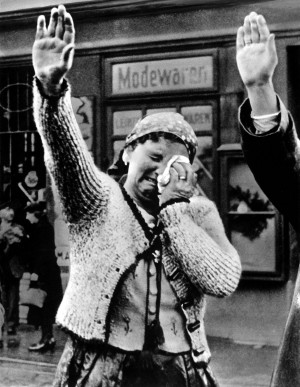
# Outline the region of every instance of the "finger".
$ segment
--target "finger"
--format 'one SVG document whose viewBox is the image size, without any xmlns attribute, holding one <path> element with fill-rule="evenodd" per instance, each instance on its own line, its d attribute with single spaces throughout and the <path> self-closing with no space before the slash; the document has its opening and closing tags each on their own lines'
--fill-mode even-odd
<svg viewBox="0 0 300 387">
<path fill-rule="evenodd" d="M 51 13 L 50 19 L 47 32 L 47 35 L 53 37 L 55 36 L 55 33 L 58 16 L 58 9 L 56 8 L 52 8 Z"/>
<path fill-rule="evenodd" d="M 178 175 L 178 179 L 185 180 L 186 178 L 186 171 L 182 163 L 175 162 L 172 166 L 176 171 Z"/>
<path fill-rule="evenodd" d="M 250 22 L 249 15 L 245 17 L 244 22 L 244 27 L 243 25 L 244 31 L 244 41 L 246 45 L 249 41 L 251 44 L 251 26 Z"/>
<path fill-rule="evenodd" d="M 193 185 L 195 186 L 197 184 L 198 178 L 198 174 L 195 172 L 194 171 L 193 178 Z"/>
<path fill-rule="evenodd" d="M 171 181 L 175 182 L 173 181 L 177 182 L 179 177 L 177 170 L 172 166 L 169 171 L 170 175 L 170 183 Z"/>
<path fill-rule="evenodd" d="M 69 69 L 71 66 L 74 54 L 74 44 L 72 43 L 68 45 L 63 49 L 61 57 L 61 64 L 64 68 Z"/>
<path fill-rule="evenodd" d="M 188 166 L 184 169 L 186 169 L 186 180 L 189 184 L 193 185 L 195 180 L 194 176 L 194 172 L 191 166 L 187 164 L 185 165 Z"/>
<path fill-rule="evenodd" d="M 62 4 L 58 6 L 58 11 L 59 15 L 60 15 L 64 18 L 66 13 L 66 9 L 64 5 L 63 6 Z"/>
<path fill-rule="evenodd" d="M 258 28 L 260 36 L 260 41 L 262 42 L 266 42 L 270 34 L 270 32 L 267 24 L 265 18 L 261 15 L 259 15 L 257 19 Z"/>
<path fill-rule="evenodd" d="M 38 18 L 37 22 L 36 39 L 36 40 L 41 39 L 46 35 L 46 26 L 45 17 L 44 15 L 40 15 Z"/>
<path fill-rule="evenodd" d="M 63 39 L 67 44 L 74 43 L 75 39 L 75 30 L 73 20 L 70 14 L 68 13 L 66 13 L 65 18 L 65 32 L 63 38 Z"/>
<path fill-rule="evenodd" d="M 269 50 L 275 63 L 277 64 L 278 60 L 277 56 L 275 40 L 275 36 L 274 34 L 270 34 L 268 38 L 267 43 Z"/>
<path fill-rule="evenodd" d="M 250 17 L 249 15 L 251 27 L 251 37 L 252 43 L 259 43 L 260 39 L 258 27 L 257 20 L 258 15 L 254 12 L 251 12 Z"/>
<path fill-rule="evenodd" d="M 185 172 L 185 179 L 180 179 L 180 177 L 179 178 L 180 180 L 186 184 L 187 184 L 186 188 L 189 192 L 192 186 L 193 188 L 195 180 L 194 177 L 194 171 L 191 165 L 186 163 L 180 163 L 183 168 Z M 181 176 L 183 175 L 179 175 Z"/>
<path fill-rule="evenodd" d="M 60 5 L 58 8 L 58 19 L 55 34 L 56 37 L 60 39 L 63 39 L 64 31 L 64 26 L 66 10 L 64 6 Z"/>
<path fill-rule="evenodd" d="M 236 45 L 237 51 L 238 51 L 244 47 L 245 46 L 244 39 L 244 27 L 242 26 L 238 28 L 237 34 Z"/>
<path fill-rule="evenodd" d="M 275 36 L 274 34 L 270 34 L 270 36 L 268 38 L 267 42 L 270 48 L 276 49 L 275 40 Z"/>
</svg>

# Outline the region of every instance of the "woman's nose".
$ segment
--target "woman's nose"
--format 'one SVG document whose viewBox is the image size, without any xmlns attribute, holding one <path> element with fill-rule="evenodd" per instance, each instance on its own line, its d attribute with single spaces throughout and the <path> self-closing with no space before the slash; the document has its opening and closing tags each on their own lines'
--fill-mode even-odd
<svg viewBox="0 0 300 387">
<path fill-rule="evenodd" d="M 166 167 L 166 163 L 162 162 L 160 163 L 159 164 L 156 169 L 156 174 L 159 175 L 163 174 L 164 171 Z"/>
</svg>

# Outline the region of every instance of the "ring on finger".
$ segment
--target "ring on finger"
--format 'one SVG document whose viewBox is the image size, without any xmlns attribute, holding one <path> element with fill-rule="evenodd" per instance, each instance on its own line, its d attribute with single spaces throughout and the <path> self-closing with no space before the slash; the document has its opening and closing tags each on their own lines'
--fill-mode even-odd
<svg viewBox="0 0 300 387">
<path fill-rule="evenodd" d="M 186 180 L 186 176 L 179 176 L 179 179 L 182 180 Z"/>
</svg>

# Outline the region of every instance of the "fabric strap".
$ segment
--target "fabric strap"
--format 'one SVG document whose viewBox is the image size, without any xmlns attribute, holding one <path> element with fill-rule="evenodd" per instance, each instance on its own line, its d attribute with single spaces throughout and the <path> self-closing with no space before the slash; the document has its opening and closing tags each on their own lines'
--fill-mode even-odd
<svg viewBox="0 0 300 387">
<path fill-rule="evenodd" d="M 158 222 L 157 217 L 155 217 L 156 225 L 152 230 L 147 224 L 135 203 L 123 186 L 121 187 L 124 197 L 136 218 L 142 227 L 149 242 L 150 246 L 147 250 L 138 257 L 140 259 L 144 259 L 148 262 L 147 277 L 147 293 L 146 300 L 145 323 L 145 337 L 143 351 L 149 351 L 153 352 L 158 350 L 158 346 L 164 343 L 164 336 L 160 321 L 159 315 L 160 311 L 161 293 L 162 262 L 162 244 L 159 235 L 162 229 L 162 225 Z M 157 291 L 156 306 L 155 319 L 149 323 L 149 302 L 150 280 L 150 264 L 152 260 L 154 262 L 156 269 L 156 281 Z"/>
</svg>

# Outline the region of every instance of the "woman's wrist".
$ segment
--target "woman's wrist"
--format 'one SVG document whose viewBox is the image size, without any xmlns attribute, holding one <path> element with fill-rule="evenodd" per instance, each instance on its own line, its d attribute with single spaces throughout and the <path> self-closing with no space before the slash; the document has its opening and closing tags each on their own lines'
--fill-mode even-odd
<svg viewBox="0 0 300 387">
<path fill-rule="evenodd" d="M 35 76 L 35 81 L 38 88 L 41 94 L 44 98 L 55 99 L 59 98 L 63 95 L 64 95 L 69 86 L 67 80 L 63 78 L 60 84 L 54 84 L 41 80 L 39 77 Z"/>
<path fill-rule="evenodd" d="M 167 200 L 162 203 L 160 203 L 159 209 L 160 211 L 170 205 L 177 203 L 188 203 L 190 202 L 189 198 L 185 197 L 178 197 L 176 198 L 171 198 Z"/>
<path fill-rule="evenodd" d="M 48 79 L 44 79 L 41 77 L 36 76 L 39 81 L 43 91 L 45 95 L 49 96 L 50 97 L 57 96 L 61 93 L 62 89 L 63 82 L 64 78 L 61 79 L 60 82 L 54 82 Z"/>
</svg>

